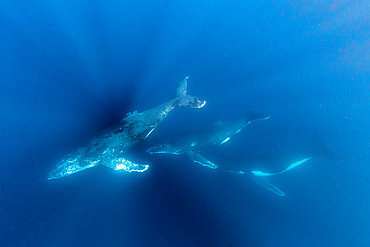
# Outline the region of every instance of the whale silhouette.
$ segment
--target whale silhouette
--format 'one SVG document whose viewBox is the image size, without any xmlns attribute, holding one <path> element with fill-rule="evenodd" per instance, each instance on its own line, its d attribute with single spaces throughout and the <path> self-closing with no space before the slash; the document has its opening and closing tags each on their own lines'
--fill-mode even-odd
<svg viewBox="0 0 370 247">
<path fill-rule="evenodd" d="M 112 168 L 116 170 L 122 170 L 128 172 L 144 172 L 149 168 L 149 164 L 137 164 L 125 158 L 125 154 L 129 151 L 131 147 L 140 141 L 146 139 L 152 132 L 167 116 L 175 107 L 180 106 L 192 108 L 200 108 L 204 106 L 206 102 L 199 99 L 193 96 L 187 95 L 187 84 L 188 76 L 180 84 L 177 90 L 177 97 L 159 106 L 140 113 L 136 111 L 132 113 L 127 114 L 125 118 L 116 126 L 105 131 L 100 135 L 92 140 L 85 146 L 69 154 L 63 159 L 57 163 L 55 168 L 51 170 L 48 176 L 48 180 L 56 179 L 71 175 L 83 170 L 100 165 Z"/>
</svg>

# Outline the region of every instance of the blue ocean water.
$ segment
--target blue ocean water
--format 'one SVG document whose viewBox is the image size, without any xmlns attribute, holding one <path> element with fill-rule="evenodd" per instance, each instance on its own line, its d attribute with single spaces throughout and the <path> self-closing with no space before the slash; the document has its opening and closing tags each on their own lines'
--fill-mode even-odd
<svg viewBox="0 0 370 247">
<path fill-rule="evenodd" d="M 370 246 L 369 181 L 370 142 L 369 59 L 369 5 L 367 1 L 338 1 L 334 0 L 312 1 L 100 1 L 0 1 L 0 246 L 115 246 L 119 247 L 154 246 L 292 246 Z M 150 169 L 144 173 L 117 172 L 105 167 L 95 167 L 58 180 L 47 181 L 47 173 L 64 155 L 80 147 L 103 130 L 117 123 L 129 112 L 147 110 L 175 97 L 178 83 L 189 75 L 188 93 L 208 102 L 202 109 L 176 108 L 147 139 L 135 147 L 130 154 L 134 161 L 150 163 Z M 312 134 L 318 133 L 327 147 L 341 157 L 342 161 L 316 159 L 287 173 L 271 178 L 271 182 L 286 193 L 286 197 L 279 197 L 257 185 L 247 176 L 208 169 L 191 162 L 186 156 L 150 155 L 144 151 L 148 147 L 209 128 L 219 121 L 233 121 L 245 118 L 250 110 L 272 116 L 269 120 L 253 123 L 217 149 L 207 151 L 214 162 L 234 164 L 250 159 L 278 157 L 283 161 L 310 149 Z"/>
</svg>

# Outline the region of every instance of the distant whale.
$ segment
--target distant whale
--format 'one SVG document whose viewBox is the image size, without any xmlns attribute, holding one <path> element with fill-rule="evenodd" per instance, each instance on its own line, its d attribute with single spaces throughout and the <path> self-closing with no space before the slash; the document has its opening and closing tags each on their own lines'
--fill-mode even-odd
<svg viewBox="0 0 370 247">
<path fill-rule="evenodd" d="M 244 176 L 248 176 L 255 182 L 267 190 L 272 192 L 279 196 L 285 196 L 284 192 L 269 181 L 268 177 L 280 175 L 298 167 L 308 163 L 310 161 L 322 158 L 333 161 L 342 161 L 342 158 L 337 155 L 326 147 L 318 134 L 314 134 L 312 138 L 312 149 L 301 152 L 297 150 L 297 147 L 290 147 L 294 150 L 289 155 L 283 151 L 290 148 L 285 146 L 282 150 L 278 150 L 270 154 L 260 155 L 246 154 L 244 160 L 235 162 L 235 161 L 224 162 L 220 165 L 220 169 L 226 172 L 229 172 L 237 174 L 241 174 Z M 284 167 L 281 169 L 276 169 L 276 167 Z M 265 166 L 265 170 L 260 168 Z M 254 168 L 258 167 L 258 169 Z"/>
<path fill-rule="evenodd" d="M 267 190 L 272 192 L 279 196 L 285 196 L 285 193 L 280 189 L 271 183 L 271 182 L 266 178 L 270 176 L 274 176 L 282 174 L 299 166 L 304 164 L 313 158 L 313 156 L 305 156 L 305 157 L 295 161 L 288 165 L 288 167 L 280 171 L 274 172 L 268 172 L 257 170 L 250 170 L 255 164 L 252 163 L 256 161 L 247 161 L 247 160 L 243 162 L 237 163 L 222 164 L 221 169 L 224 171 L 249 176 L 255 182 Z M 270 166 L 274 165 L 275 161 L 274 160 L 273 164 L 266 163 L 264 164 Z M 271 162 L 271 160 L 268 161 Z"/>
<path fill-rule="evenodd" d="M 72 153 L 68 154 L 64 159 L 57 163 L 56 167 L 48 174 L 48 180 L 60 178 L 67 176 L 94 166 L 101 165 L 112 168 L 116 170 L 123 170 L 129 172 L 144 172 L 150 167 L 146 164 L 136 164 L 126 159 L 125 155 L 130 148 L 141 140 L 146 139 L 152 132 L 167 116 L 176 106 L 181 106 L 193 108 L 200 108 L 204 106 L 206 102 L 199 99 L 193 96 L 187 95 L 187 76 L 180 84 L 177 90 L 177 97 L 159 106 L 141 113 L 135 112 L 127 114 L 125 118 L 114 128 L 108 130 L 96 138 L 92 140 L 85 146 Z"/>
<path fill-rule="evenodd" d="M 273 172 L 269 172 L 258 170 L 251 170 L 250 173 L 254 174 L 253 179 L 256 183 L 260 185 L 266 189 L 280 196 L 285 196 L 285 193 L 268 181 L 266 177 L 274 176 L 282 174 L 287 172 L 297 167 L 302 165 L 311 160 L 318 157 L 333 161 L 342 161 L 343 159 L 337 155 L 325 146 L 320 136 L 316 132 L 312 137 L 312 149 L 310 153 L 302 156 L 301 158 L 296 160 L 291 163 L 284 169 L 279 171 Z M 245 173 L 247 171 L 243 171 L 235 169 L 233 172 L 241 174 Z M 244 163 L 244 167 L 248 167 L 248 163 Z"/>
<path fill-rule="evenodd" d="M 234 135 L 238 133 L 248 125 L 252 122 L 260 120 L 266 120 L 270 118 L 270 116 L 249 112 L 246 118 L 242 120 L 234 122 L 219 122 L 211 128 L 204 131 L 188 137 L 179 141 L 174 144 L 165 144 L 148 148 L 147 152 L 151 154 L 158 153 L 173 154 L 177 155 L 181 154 L 185 154 L 194 162 L 201 165 L 215 170 L 219 166 L 210 161 L 200 153 L 204 149 L 210 146 L 215 145 L 221 145 L 229 141 Z"/>
</svg>

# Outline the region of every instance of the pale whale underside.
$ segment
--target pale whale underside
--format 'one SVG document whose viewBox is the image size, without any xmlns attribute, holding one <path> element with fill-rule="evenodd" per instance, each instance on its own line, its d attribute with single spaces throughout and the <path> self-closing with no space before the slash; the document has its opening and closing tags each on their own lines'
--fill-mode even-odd
<svg viewBox="0 0 370 247">
<path fill-rule="evenodd" d="M 193 108 L 200 108 L 205 105 L 205 101 L 201 101 L 195 97 L 187 95 L 187 82 L 188 76 L 180 84 L 177 91 L 177 97 L 159 106 L 141 113 L 134 112 L 129 114 L 120 122 L 118 126 L 105 132 L 91 141 L 85 146 L 67 155 L 64 159 L 57 163 L 56 167 L 50 172 L 48 178 L 49 180 L 64 177 L 89 168 L 99 165 L 107 166 L 116 170 L 123 170 L 129 172 L 144 172 L 149 168 L 149 164 L 137 164 L 126 159 L 125 155 L 130 149 L 134 145 L 140 141 L 147 138 L 152 132 L 167 116 L 176 106 L 181 106 Z"/>
</svg>

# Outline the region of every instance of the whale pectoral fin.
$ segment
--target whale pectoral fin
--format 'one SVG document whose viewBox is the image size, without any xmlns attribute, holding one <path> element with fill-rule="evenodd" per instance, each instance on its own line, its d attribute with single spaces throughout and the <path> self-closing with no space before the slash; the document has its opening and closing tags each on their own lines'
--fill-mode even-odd
<svg viewBox="0 0 370 247">
<path fill-rule="evenodd" d="M 273 176 L 282 174 L 299 166 L 310 160 L 312 157 L 313 156 L 309 156 L 309 157 L 302 159 L 291 164 L 285 169 L 281 171 L 273 173 L 269 173 L 261 171 L 252 171 L 250 172 L 256 176 Z"/>
<path fill-rule="evenodd" d="M 143 172 L 149 169 L 149 165 L 143 164 L 137 164 L 130 161 L 124 158 L 115 158 L 111 160 L 104 164 L 104 166 L 109 167 L 115 170 L 121 170 L 129 172 Z"/>
<path fill-rule="evenodd" d="M 253 176 L 253 180 L 259 185 L 261 186 L 267 190 L 272 192 L 281 197 L 285 196 L 285 193 L 268 181 L 265 177 Z"/>
<path fill-rule="evenodd" d="M 268 173 L 261 171 L 252 171 L 250 172 L 256 176 L 273 176 L 281 173 Z"/>
<path fill-rule="evenodd" d="M 217 169 L 218 167 L 219 166 L 215 164 L 207 159 L 203 156 L 201 154 L 190 151 L 186 152 L 187 156 L 194 162 L 203 166 L 213 169 Z"/>
</svg>

